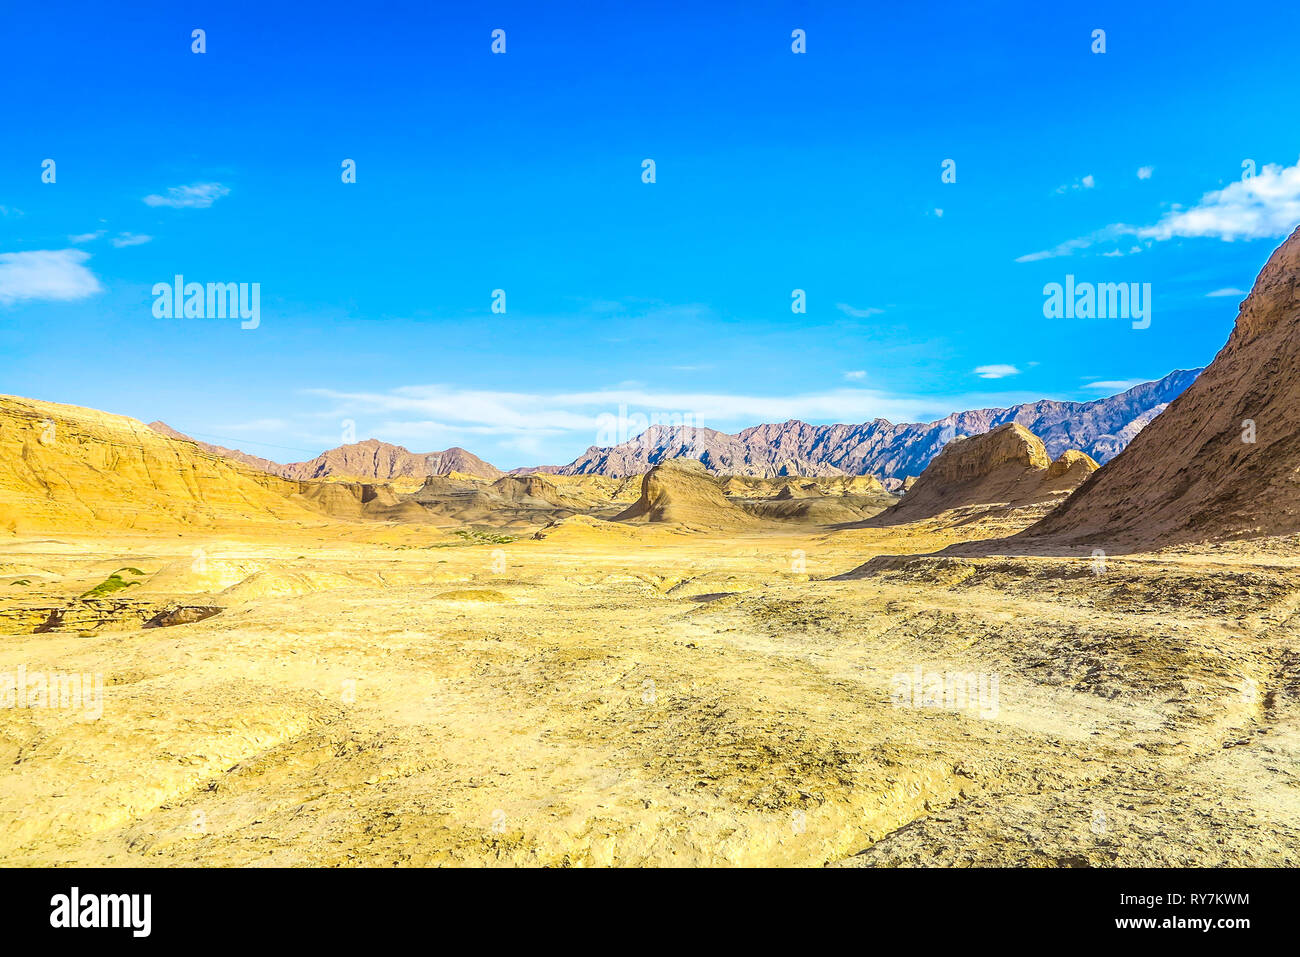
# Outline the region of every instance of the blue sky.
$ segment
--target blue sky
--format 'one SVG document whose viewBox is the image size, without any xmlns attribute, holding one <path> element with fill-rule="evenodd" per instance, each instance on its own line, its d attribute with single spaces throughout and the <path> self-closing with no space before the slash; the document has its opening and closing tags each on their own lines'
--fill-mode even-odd
<svg viewBox="0 0 1300 957">
<path fill-rule="evenodd" d="M 189 434 L 289 462 L 341 443 L 346 428 L 424 451 L 460 444 L 502 467 L 570 461 L 597 440 L 602 415 L 685 416 L 727 432 L 765 421 L 927 420 L 960 409 L 1043 398 L 1089 399 L 1210 360 L 1229 334 L 1239 300 L 1278 241 L 1300 220 L 1300 105 L 1291 93 L 1300 8 L 1279 6 L 1258 18 L 1219 4 L 819 4 L 463 4 L 131 4 L 132 9 L 59 3 L 5 5 L 0 60 L 5 110 L 0 178 L 0 391 L 166 421 Z M 1152 326 L 1137 331 L 1124 319 L 1044 319 L 1044 284 L 1077 280 L 1152 284 Z M 189 281 L 261 283 L 260 321 L 154 317 L 152 287 L 180 273 Z M 806 290 L 807 313 L 791 313 L 792 289 Z M 340 182 L 343 159 L 357 161 L 357 183 Z M 191 53 L 193 28 L 206 30 L 206 53 Z M 807 53 L 791 52 L 793 29 L 806 30 Z M 506 290 L 506 314 L 491 312 L 493 289 Z M 1093 29 L 1106 30 L 1106 53 L 1091 53 Z M 489 50 L 496 28 L 506 30 L 506 54 Z M 956 161 L 956 183 L 941 182 L 943 160 Z M 40 181 L 45 158 L 56 160 L 56 182 Z M 656 183 L 641 182 L 645 158 L 656 161 Z"/>
</svg>

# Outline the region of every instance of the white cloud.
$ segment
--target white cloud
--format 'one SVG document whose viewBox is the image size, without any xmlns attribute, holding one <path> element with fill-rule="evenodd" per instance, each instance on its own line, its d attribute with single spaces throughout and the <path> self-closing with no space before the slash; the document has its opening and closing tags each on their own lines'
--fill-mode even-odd
<svg viewBox="0 0 1300 957">
<path fill-rule="evenodd" d="M 1246 290 L 1239 289 L 1234 287 L 1229 287 L 1212 291 L 1206 294 L 1206 297 L 1211 298 L 1239 296 L 1244 296 L 1248 294 Z"/>
<path fill-rule="evenodd" d="M 846 315 L 855 318 L 868 318 L 872 316 L 881 314 L 885 311 L 879 308 L 869 307 L 862 309 L 857 308 L 845 303 L 837 303 L 836 308 Z"/>
<path fill-rule="evenodd" d="M 1138 231 L 1139 237 L 1161 240 L 1177 237 L 1210 237 L 1228 241 L 1285 236 L 1300 222 L 1300 160 L 1290 168 L 1268 163 L 1256 176 L 1231 183 L 1223 189 L 1207 192 L 1196 206 L 1189 209 L 1176 209 L 1166 214 L 1158 223 Z"/>
<path fill-rule="evenodd" d="M 600 430 L 600 416 L 618 415 L 621 407 L 627 414 L 691 416 L 695 424 L 722 430 L 796 418 L 808 421 L 863 422 L 879 416 L 895 422 L 930 421 L 958 409 L 1005 406 L 1042 397 L 1025 394 L 913 396 L 860 388 L 842 388 L 815 393 L 767 396 L 685 392 L 656 392 L 645 389 L 607 389 L 587 392 L 542 394 L 459 389 L 443 385 L 405 386 L 385 392 L 349 392 L 326 389 L 310 389 L 307 393 L 333 400 L 337 406 L 321 415 L 324 419 L 390 416 L 384 427 L 385 434 L 413 437 L 443 433 L 498 436 L 571 434 L 590 445 Z"/>
<path fill-rule="evenodd" d="M 942 218 L 944 214 L 944 210 L 941 208 L 934 208 L 934 215 L 939 218 Z"/>
<path fill-rule="evenodd" d="M 993 364 L 991 365 L 985 365 L 975 368 L 974 373 L 982 378 L 989 379 L 998 379 L 1019 374 L 1020 370 L 1015 366 L 1007 364 Z"/>
<path fill-rule="evenodd" d="M 1017 257 L 1016 262 L 1030 262 L 1062 256 L 1071 255 L 1075 250 L 1087 248 L 1103 237 L 1095 236 L 1071 240 L 1062 243 L 1050 250 L 1041 251 Z"/>
<path fill-rule="evenodd" d="M 844 379 L 852 381 L 859 381 L 865 379 L 866 375 L 865 370 L 844 371 L 843 375 Z"/>
<path fill-rule="evenodd" d="M 1063 184 L 1056 189 L 1056 193 L 1062 194 L 1072 190 L 1091 189 L 1095 187 L 1095 180 L 1093 174 L 1088 174 L 1073 182 L 1068 184 Z"/>
<path fill-rule="evenodd" d="M 230 193 L 229 188 L 220 183 L 209 182 L 167 188 L 167 196 L 152 194 L 145 197 L 143 201 L 148 205 L 156 207 L 161 206 L 175 208 L 208 208 L 218 199 Z"/>
<path fill-rule="evenodd" d="M 1143 379 L 1132 379 L 1128 380 L 1102 380 L 1089 383 L 1080 388 L 1089 391 L 1104 392 L 1108 394 L 1120 393 L 1151 380 Z"/>
<path fill-rule="evenodd" d="M 1136 174 L 1138 179 L 1142 180 L 1146 180 L 1151 178 L 1155 167 L 1149 166 L 1143 166 L 1138 169 Z"/>
<path fill-rule="evenodd" d="M 97 240 L 105 235 L 105 230 L 101 229 L 93 232 L 69 236 L 69 241 L 75 244 L 81 244 Z"/>
<path fill-rule="evenodd" d="M 148 235 L 134 234 L 128 232 L 124 232 L 110 241 L 115 248 L 121 248 L 139 245 L 147 243 L 151 241 L 153 237 Z"/>
<path fill-rule="evenodd" d="M 1222 189 L 1209 191 L 1191 208 L 1176 206 L 1150 226 L 1135 226 L 1118 223 L 1109 225 L 1087 236 L 1069 240 L 1050 249 L 1017 257 L 1016 262 L 1027 262 L 1067 255 L 1100 242 L 1132 236 L 1150 243 L 1176 238 L 1215 238 L 1230 242 L 1239 239 L 1279 238 L 1288 234 L 1300 221 L 1300 160 L 1289 168 L 1270 163 L 1253 177 L 1235 181 Z"/>
<path fill-rule="evenodd" d="M 74 249 L 0 253 L 0 306 L 24 300 L 44 300 L 67 301 L 86 298 L 102 291 L 99 281 L 92 272 L 82 264 L 91 257 L 87 252 Z"/>
</svg>

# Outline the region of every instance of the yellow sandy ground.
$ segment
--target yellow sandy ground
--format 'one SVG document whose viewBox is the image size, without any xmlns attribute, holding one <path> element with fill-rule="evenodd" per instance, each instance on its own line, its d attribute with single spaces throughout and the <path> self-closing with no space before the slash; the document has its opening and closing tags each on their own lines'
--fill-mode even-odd
<svg viewBox="0 0 1300 957">
<path fill-rule="evenodd" d="M 198 536 L 0 539 L 0 629 L 16 632 L 128 566 L 145 580 L 67 618 L 71 631 L 0 636 L 0 670 L 100 673 L 105 683 L 101 718 L 66 709 L 0 709 L 0 859 L 15 865 L 890 865 L 1300 864 L 1300 562 L 1247 552 L 1109 558 L 1100 569 L 1086 559 L 906 559 L 876 574 L 852 573 L 874 554 L 927 552 L 976 532 L 919 528 L 759 533 L 722 538 L 657 529 L 611 532 L 594 523 L 537 540 L 447 547 L 446 533 L 403 529 L 365 541 L 224 539 Z M 998 677 L 996 708 L 899 707 L 895 676 L 917 670 Z M 174 627 L 141 629 L 142 616 L 175 602 L 224 606 L 215 618 Z"/>
</svg>

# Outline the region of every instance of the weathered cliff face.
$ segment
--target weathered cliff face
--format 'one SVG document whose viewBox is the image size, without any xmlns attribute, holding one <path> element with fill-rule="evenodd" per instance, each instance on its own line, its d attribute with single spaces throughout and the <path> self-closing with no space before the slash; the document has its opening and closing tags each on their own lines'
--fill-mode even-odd
<svg viewBox="0 0 1300 957">
<path fill-rule="evenodd" d="M 1076 494 L 1021 537 L 1027 541 L 1087 544 L 1096 547 L 1150 547 L 1179 542 L 1300 533 L 1300 228 L 1273 253 L 1243 304 L 1228 342 L 1195 382 Z"/>
<path fill-rule="evenodd" d="M 163 421 L 154 421 L 147 424 L 150 429 L 173 439 L 193 443 L 203 450 L 257 470 L 284 477 L 283 471 L 286 467 L 268 459 L 246 453 L 236 449 L 232 449 L 197 440 L 173 428 Z"/>
<path fill-rule="evenodd" d="M 108 528 L 148 530 L 280 522 L 321 522 L 321 516 L 289 498 L 297 493 L 299 485 L 243 467 L 199 449 L 191 443 L 172 440 L 131 418 L 72 406 L 5 396 L 0 397 L 0 527 L 14 532 Z"/>
</svg>

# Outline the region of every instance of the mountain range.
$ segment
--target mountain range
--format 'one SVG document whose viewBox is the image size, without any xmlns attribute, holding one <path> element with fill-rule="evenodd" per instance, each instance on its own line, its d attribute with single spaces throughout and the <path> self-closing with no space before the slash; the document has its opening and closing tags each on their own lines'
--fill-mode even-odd
<svg viewBox="0 0 1300 957">
<path fill-rule="evenodd" d="M 508 474 L 604 475 L 618 479 L 643 474 L 662 462 L 683 457 L 698 460 L 711 472 L 752 477 L 874 475 L 895 486 L 908 476 L 916 476 L 953 439 L 982 434 L 1009 423 L 1017 423 L 1041 438 L 1048 454 L 1054 458 L 1069 449 L 1082 450 L 1102 465 L 1122 451 L 1140 430 L 1195 381 L 1201 370 L 1180 370 L 1112 396 L 1086 402 L 1044 400 L 1007 407 L 956 412 L 933 422 L 894 424 L 881 417 L 863 424 L 814 425 L 797 420 L 754 426 L 733 435 L 701 427 L 652 426 L 635 439 L 613 447 L 592 447 L 568 465 L 518 468 Z M 341 479 L 382 482 L 458 473 L 494 481 L 505 473 L 462 448 L 454 447 L 438 452 L 414 453 L 403 447 L 373 439 L 332 448 L 309 461 L 283 465 L 239 451 L 194 440 L 158 420 L 149 426 L 161 434 L 194 442 L 204 450 L 283 478 L 300 480 Z"/>
<path fill-rule="evenodd" d="M 1049 455 L 1054 458 L 1069 449 L 1081 450 L 1102 464 L 1117 455 L 1144 426 L 1195 380 L 1201 370 L 1175 371 L 1161 379 L 1136 386 L 1120 394 L 1086 402 L 1044 400 L 1007 407 L 958 412 L 925 424 L 895 424 L 881 418 L 862 424 L 813 425 L 796 420 L 752 427 L 733 435 L 699 427 L 652 427 L 636 438 L 615 447 L 593 447 L 569 465 L 514 470 L 519 473 L 542 472 L 565 475 L 596 474 L 618 477 L 642 474 L 661 461 L 681 457 L 697 459 L 713 472 L 748 476 L 870 474 L 889 480 L 919 475 L 948 442 L 958 438 L 986 433 L 1004 424 L 1017 423 L 1041 438 Z"/>
<path fill-rule="evenodd" d="M 326 451 L 308 461 L 284 465 L 260 457 L 193 439 L 161 421 L 149 422 L 149 429 L 171 438 L 192 442 L 203 450 L 283 478 L 297 480 L 343 479 L 384 482 L 399 479 L 420 479 L 457 473 L 493 480 L 503 476 L 503 472 L 463 448 L 453 447 L 439 452 L 413 453 L 403 447 L 373 439 L 343 445 Z"/>
</svg>

